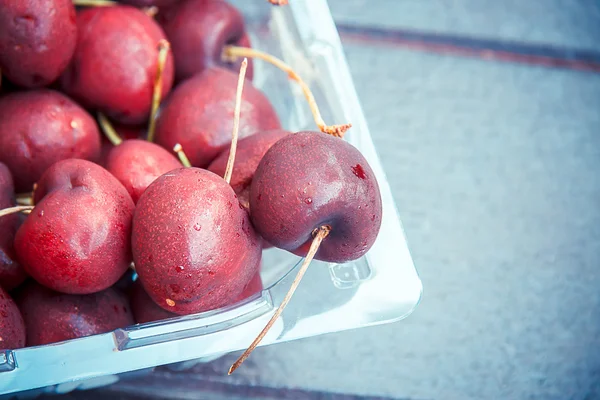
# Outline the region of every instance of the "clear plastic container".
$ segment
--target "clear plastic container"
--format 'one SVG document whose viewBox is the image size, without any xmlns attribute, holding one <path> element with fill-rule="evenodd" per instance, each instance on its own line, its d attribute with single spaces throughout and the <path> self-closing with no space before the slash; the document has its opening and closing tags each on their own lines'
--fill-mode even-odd
<svg viewBox="0 0 600 400">
<path fill-rule="evenodd" d="M 421 299 L 422 286 L 409 252 L 402 227 L 391 192 L 374 147 L 326 0 L 291 0 L 288 7 L 272 7 L 264 0 L 238 0 L 233 2 L 245 15 L 253 46 L 279 56 L 296 69 L 312 88 L 326 123 L 352 122 L 353 127 L 345 137 L 365 155 L 378 179 L 383 200 L 383 222 L 378 239 L 368 254 L 360 260 L 345 264 L 313 262 L 290 304 L 261 345 L 294 340 L 321 334 L 396 321 L 409 315 Z M 63 393 L 75 389 L 85 389 L 113 383 L 121 378 L 158 365 L 181 363 L 183 367 L 210 360 L 230 352 L 246 348 L 269 319 L 289 288 L 300 259 L 284 251 L 272 249 L 264 253 L 261 277 L 266 290 L 239 304 L 214 311 L 119 329 L 114 332 L 43 346 L 0 352 L 0 395 L 29 390 L 19 396 L 35 395 L 41 392 Z M 284 127 L 293 131 L 316 128 L 306 103 L 296 84 L 282 72 L 258 59 L 255 63 L 255 84 L 266 92 L 278 111 Z"/>
</svg>

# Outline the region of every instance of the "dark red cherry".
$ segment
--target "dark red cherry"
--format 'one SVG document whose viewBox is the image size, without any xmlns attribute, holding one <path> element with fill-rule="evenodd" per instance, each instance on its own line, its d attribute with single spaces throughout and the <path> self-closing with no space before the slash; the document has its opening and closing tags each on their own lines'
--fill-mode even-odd
<svg viewBox="0 0 600 400">
<path fill-rule="evenodd" d="M 42 177 L 34 194 L 35 209 L 28 215 L 15 237 L 15 247 L 19 260 L 27 272 L 40 283 L 54 290 L 65 293 L 80 294 L 94 293 L 109 287 L 117 281 L 127 269 L 131 261 L 130 239 L 132 218 L 134 207 L 132 199 L 119 181 L 103 168 L 89 161 L 72 159 L 58 162 L 48 169 Z"/>
<path fill-rule="evenodd" d="M 156 142 L 170 151 L 178 142 L 182 146 L 193 166 L 205 167 L 222 151 L 231 143 L 233 117 L 238 76 L 230 71 L 219 68 L 211 68 L 181 83 L 173 92 L 163 106 L 157 122 Z M 250 81 L 245 81 L 242 99 L 239 138 L 246 137 L 258 132 L 280 128 L 280 122 L 272 105 L 263 93 L 252 85 Z"/>
<path fill-rule="evenodd" d="M 136 323 L 146 323 L 176 317 L 177 314 L 167 311 L 155 303 L 145 291 L 139 279 L 137 279 L 133 284 L 132 288 L 130 289 L 129 296 L 131 306 Z"/>
<path fill-rule="evenodd" d="M 238 196 L 239 201 L 245 208 L 249 208 L 249 198 L 250 186 L 256 170 L 262 158 L 272 145 L 282 138 L 290 134 L 290 132 L 283 130 L 271 130 L 247 137 L 241 140 L 237 144 L 237 149 L 235 157 L 235 162 L 231 178 L 230 184 Z M 224 176 L 227 166 L 228 159 L 230 154 L 230 149 L 226 149 L 206 168 L 220 176 Z"/>
<path fill-rule="evenodd" d="M 251 225 L 246 210 L 241 207 L 231 187 L 220 177 L 208 171 L 195 168 L 182 168 L 167 173 L 154 181 L 140 197 L 134 214 L 132 241 L 133 255 L 137 273 L 146 291 L 157 304 L 168 311 L 180 314 L 197 313 L 233 304 L 259 269 L 261 256 L 261 241 Z"/>
<path fill-rule="evenodd" d="M 22 267 L 17 260 L 13 244 L 16 231 L 19 225 L 19 216 L 15 214 L 11 214 L 0 218 L 0 286 L 8 291 L 13 289 L 25 281 L 27 275 Z M 3 209 L 15 206 L 15 201 L 13 180 L 9 170 L 4 164 L 0 163 L 0 209 Z"/>
<path fill-rule="evenodd" d="M 46 0 L 42 1 L 8 0 L 1 0 L 0 5 L 0 67 L 3 77 L 20 86 L 31 88 L 45 86 L 55 81 L 66 68 L 73 55 L 77 39 L 77 27 L 75 21 L 75 9 L 71 0 Z"/>
<path fill-rule="evenodd" d="M 92 294 L 78 295 L 58 293 L 34 282 L 30 282 L 20 292 L 17 298 L 27 329 L 27 346 L 38 346 L 112 331 L 119 328 L 123 328 L 135 324 L 126 296 L 115 289 L 111 288 Z"/>
<path fill-rule="evenodd" d="M 15 349 L 24 347 L 26 342 L 26 331 L 23 319 L 17 306 L 8 293 L 0 286 L 0 350 L 9 349 Z"/>
<path fill-rule="evenodd" d="M 250 47 L 250 41 L 246 31 L 243 17 L 235 7 L 222 0 L 188 0 L 180 3 L 159 13 L 157 18 L 164 30 L 171 44 L 175 59 L 176 79 L 180 81 L 187 79 L 203 71 L 208 67 L 218 66 L 230 69 L 236 72 L 240 70 L 241 59 L 234 63 L 224 62 L 221 57 L 224 48 L 228 45 L 235 45 L 245 47 Z M 249 60 L 246 76 L 251 80 L 253 76 L 253 62 Z"/>
<path fill-rule="evenodd" d="M 37 182 L 48 167 L 58 161 L 71 158 L 80 158 L 95 161 L 99 159 L 101 138 L 96 123 L 87 112 L 72 100 L 60 93 L 52 90 L 41 89 L 33 91 L 11 93 L 0 98 L 0 161 L 8 166 L 14 178 L 16 189 L 19 193 L 32 191 L 33 184 Z"/>
<path fill-rule="evenodd" d="M 140 10 L 129 6 L 114 6 L 110 7 L 91 7 L 78 12 L 77 21 L 79 32 L 76 50 L 69 66 L 60 79 L 64 91 L 78 100 L 87 107 L 101 111 L 109 117 L 119 122 L 129 124 L 139 124 L 147 121 L 150 113 L 154 82 L 158 65 L 158 43 L 166 38 L 160 26 L 150 17 Z M 163 75 L 162 98 L 167 95 L 172 85 L 174 72 L 172 56 L 168 55 Z"/>
<path fill-rule="evenodd" d="M 306 254 L 317 229 L 324 226 L 331 230 L 323 241 L 314 258 L 332 262 L 344 262 L 356 259 L 365 254 L 373 244 L 378 234 L 382 218 L 382 202 L 377 181 L 367 161 L 357 149 L 342 139 L 318 132 L 300 132 L 283 138 L 273 145 L 261 160 L 253 179 L 250 192 L 250 211 L 253 224 L 264 239 L 275 246 L 302 255 Z"/>
<path fill-rule="evenodd" d="M 120 144 L 112 148 L 108 155 L 106 163 L 106 169 L 120 181 L 127 190 L 135 204 L 151 182 L 160 176 L 174 169 L 180 168 L 181 164 L 174 155 L 158 145 L 144 140 L 134 139 L 124 141 Z"/>
</svg>

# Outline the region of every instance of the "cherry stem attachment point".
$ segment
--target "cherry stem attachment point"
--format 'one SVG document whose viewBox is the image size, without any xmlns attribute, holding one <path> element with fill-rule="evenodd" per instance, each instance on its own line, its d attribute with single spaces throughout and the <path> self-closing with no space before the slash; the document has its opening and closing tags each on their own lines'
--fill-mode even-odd
<svg viewBox="0 0 600 400">
<path fill-rule="evenodd" d="M 106 116 L 103 113 L 99 112 L 97 114 L 99 124 L 103 133 L 114 146 L 120 145 L 123 141 L 110 122 Z"/>
<path fill-rule="evenodd" d="M 177 155 L 180 161 L 184 167 L 190 167 L 192 166 L 190 162 L 181 145 L 182 144 L 177 143 L 173 148 L 173 150 Z"/>
<path fill-rule="evenodd" d="M 82 6 L 99 7 L 114 6 L 118 4 L 116 1 L 108 0 L 72 0 L 73 4 L 76 6 Z"/>
<path fill-rule="evenodd" d="M 157 70 L 155 78 L 153 92 L 148 132 L 148 141 L 153 142 L 154 140 L 156 124 L 156 116 L 161 101 L 163 81 L 163 74 L 170 46 L 169 42 L 163 39 L 161 39 L 158 44 L 158 53 Z"/>
<path fill-rule="evenodd" d="M 223 61 L 228 62 L 233 62 L 239 57 L 258 58 L 270 63 L 288 74 L 289 78 L 297 82 L 301 88 L 304 95 L 308 103 L 314 119 L 321 132 L 342 138 L 346 131 L 352 126 L 351 124 L 331 125 L 326 125 L 321 115 L 313 94 L 308 86 L 294 70 L 287 64 L 281 60 L 267 53 L 255 49 L 230 45 L 225 47 L 222 56 Z"/>
<path fill-rule="evenodd" d="M 315 231 L 313 240 L 306 256 L 299 270 L 283 300 L 267 324 L 251 344 L 237 360 L 233 363 L 228 372 L 229 376 L 245 361 L 266 335 L 279 317 L 289 302 L 320 246 L 323 240 L 327 237 L 331 230 L 330 226 L 321 226 Z"/>
<path fill-rule="evenodd" d="M 237 147 L 241 107 L 242 95 L 246 72 L 248 63 L 247 58 L 244 58 L 240 68 L 236 92 L 233 127 L 232 132 L 232 139 L 230 151 L 224 176 L 224 179 L 229 185 L 233 171 Z"/>
<path fill-rule="evenodd" d="M 27 213 L 34 209 L 34 206 L 17 206 L 13 207 L 7 208 L 0 210 L 0 217 L 21 212 L 26 213 Z"/>
</svg>

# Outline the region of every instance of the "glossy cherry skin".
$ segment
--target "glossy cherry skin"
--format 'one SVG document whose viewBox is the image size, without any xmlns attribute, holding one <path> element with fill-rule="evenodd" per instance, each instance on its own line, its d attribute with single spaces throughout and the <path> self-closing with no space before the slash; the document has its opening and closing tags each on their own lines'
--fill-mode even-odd
<svg viewBox="0 0 600 400">
<path fill-rule="evenodd" d="M 252 227 L 246 211 L 241 207 L 233 190 L 222 178 L 208 171 L 196 168 L 182 168 L 170 172 L 160 177 L 149 186 L 139 199 L 133 219 L 132 250 L 137 273 L 146 291 L 157 304 L 168 311 L 180 314 L 196 313 L 221 307 L 233 303 L 259 269 L 261 256 L 261 241 Z"/>
<path fill-rule="evenodd" d="M 50 167 L 42 177 L 34 194 L 35 208 L 20 227 L 15 238 L 15 249 L 23 267 L 36 281 L 56 291 L 73 294 L 85 294 L 97 292 L 107 288 L 116 282 L 127 269 L 131 261 L 130 240 L 134 204 L 126 190 L 116 178 L 103 168 L 85 160 L 72 159 L 59 162 Z"/>
<path fill-rule="evenodd" d="M 6 164 L 13 175 L 17 192 L 30 192 L 34 183 L 38 181 L 46 169 L 57 161 L 72 158 L 81 158 L 96 161 L 100 155 L 100 135 L 95 121 L 84 109 L 67 97 L 56 91 L 42 89 L 33 91 L 11 93 L 0 98 L 0 161 Z"/>
<path fill-rule="evenodd" d="M 0 67 L 3 77 L 20 86 L 31 88 L 45 86 L 55 81 L 66 68 L 74 52 L 77 39 L 77 27 L 75 21 L 75 9 L 71 0 L 54 0 L 36 1 L 14 0 L 1 0 L 0 5 Z"/>
<path fill-rule="evenodd" d="M 160 176 L 174 169 L 180 168 L 181 164 L 174 155 L 156 144 L 143 140 L 134 139 L 124 141 L 119 145 L 114 147 L 109 153 L 107 158 L 106 169 L 121 182 L 128 192 L 135 204 L 151 182 Z"/>
<path fill-rule="evenodd" d="M 238 297 L 234 303 L 242 301 L 250 297 L 263 290 L 263 286 L 261 277 L 260 273 L 256 273 L 249 283 L 247 285 L 242 292 Z"/>
<path fill-rule="evenodd" d="M 129 6 L 113 6 L 111 7 L 91 7 L 78 12 L 77 21 L 79 32 L 77 46 L 70 65 L 61 77 L 61 85 L 64 91 L 89 108 L 101 111 L 110 118 L 122 123 L 137 124 L 147 121 L 150 111 L 154 80 L 157 72 L 158 42 L 166 38 L 162 30 L 154 20 L 140 10 Z M 162 98 L 166 97 L 172 87 L 174 71 L 173 59 L 169 52 L 163 75 Z"/>
<path fill-rule="evenodd" d="M 240 202 L 245 208 L 249 208 L 249 198 L 250 186 L 256 170 L 261 160 L 270 147 L 280 139 L 290 134 L 290 132 L 278 129 L 259 133 L 242 139 L 238 141 L 233 171 L 231 177 L 230 184 L 237 195 Z M 220 176 L 224 176 L 227 166 L 228 159 L 230 154 L 230 149 L 227 148 L 206 168 Z"/>
<path fill-rule="evenodd" d="M 26 342 L 26 333 L 24 321 L 18 307 L 8 293 L 0 286 L 0 350 L 9 349 L 15 349 L 24 347 Z"/>
<path fill-rule="evenodd" d="M 17 296 L 17 300 L 27 327 L 27 346 L 38 346 L 112 331 L 119 328 L 123 328 L 135 324 L 126 296 L 115 289 L 111 288 L 92 294 L 78 295 L 58 293 L 34 282 L 29 282 Z"/>
<path fill-rule="evenodd" d="M 146 136 L 146 125 L 137 125 L 133 126 L 120 124 L 111 122 L 114 129 L 118 135 L 122 140 L 137 139 L 144 139 Z M 102 135 L 101 148 L 101 154 L 100 159 L 97 163 L 105 168 L 107 162 L 108 156 L 112 149 L 115 147 L 113 143 L 111 143 L 105 135 Z"/>
<path fill-rule="evenodd" d="M 246 31 L 243 17 L 235 7 L 222 0 L 189 0 L 180 3 L 176 6 L 165 10 L 156 17 L 163 28 L 171 44 L 175 58 L 176 80 L 181 81 L 187 79 L 202 71 L 208 67 L 217 66 L 230 69 L 237 73 L 241 65 L 241 59 L 233 63 L 224 62 L 221 57 L 223 51 L 226 45 L 233 45 L 245 47 L 250 47 L 250 41 Z M 251 80 L 253 76 L 253 60 L 248 60 L 248 67 L 246 77 Z"/>
<path fill-rule="evenodd" d="M 163 106 L 157 122 L 156 142 L 170 151 L 176 143 L 180 143 L 193 166 L 205 167 L 223 150 L 230 145 L 231 141 L 238 75 L 230 71 L 219 68 L 211 68 L 183 82 L 176 88 Z M 280 129 L 280 123 L 275 111 L 266 96 L 252 85 L 250 81 L 246 81 L 242 96 L 239 138 L 243 138 L 255 133 L 273 129 Z"/>
<path fill-rule="evenodd" d="M 10 291 L 25 281 L 27 275 L 17 260 L 13 244 L 15 234 L 19 225 L 19 216 L 15 214 L 0 217 L 0 286 L 6 290 Z M 8 169 L 4 164 L 0 163 L 0 210 L 15 206 L 13 179 Z"/>
<path fill-rule="evenodd" d="M 130 303 L 136 323 L 142 323 L 158 321 L 178 316 L 177 314 L 167 311 L 155 303 L 146 292 L 143 287 L 139 279 L 134 282 L 129 294 Z M 239 302 L 263 290 L 261 278 L 258 272 L 247 285 L 239 296 L 232 304 Z"/>
<path fill-rule="evenodd" d="M 130 302 L 134 317 L 136 323 L 144 323 L 162 320 L 179 316 L 176 314 L 168 311 L 157 305 L 146 292 L 143 287 L 141 280 L 137 279 L 130 290 L 129 295 Z"/>
<path fill-rule="evenodd" d="M 270 148 L 260 162 L 253 179 L 250 191 L 250 211 L 253 224 L 264 239 L 275 246 L 305 256 L 312 239 L 314 230 L 324 225 L 331 228 L 329 235 L 323 241 L 314 258 L 331 262 L 345 262 L 359 258 L 368 251 L 376 239 L 382 221 L 382 202 L 377 181 L 367 161 L 357 149 L 342 139 L 318 132 L 299 132 L 281 139 Z"/>
</svg>

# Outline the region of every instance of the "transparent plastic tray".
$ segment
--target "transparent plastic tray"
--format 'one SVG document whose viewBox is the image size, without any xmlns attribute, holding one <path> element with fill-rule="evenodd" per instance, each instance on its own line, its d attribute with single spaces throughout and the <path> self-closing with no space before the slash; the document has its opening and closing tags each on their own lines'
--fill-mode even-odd
<svg viewBox="0 0 600 400">
<path fill-rule="evenodd" d="M 365 155 L 378 179 L 383 200 L 383 222 L 378 239 L 368 254 L 358 261 L 345 264 L 332 264 L 313 262 L 291 302 L 277 323 L 264 340 L 262 345 L 294 340 L 317 335 L 396 321 L 409 315 L 421 299 L 422 286 L 409 252 L 402 227 L 391 192 L 374 147 L 326 0 L 291 0 L 288 7 L 273 7 L 263 0 L 239 0 L 233 2 L 245 15 L 253 46 L 281 57 L 301 74 L 313 90 L 326 122 L 331 123 L 351 122 L 354 126 L 345 137 Z M 109 333 L 43 346 L 0 352 L 0 394 L 29 390 L 24 396 L 47 392 L 65 392 L 110 384 L 126 374 L 160 365 L 194 360 L 207 361 L 227 353 L 246 348 L 270 317 L 290 286 L 300 259 L 284 251 L 273 249 L 264 252 L 261 276 L 265 290 L 242 303 L 222 309 L 158 322 L 132 326 Z M 316 129 L 306 102 L 295 83 L 288 80 L 284 73 L 258 60 L 255 64 L 255 84 L 265 91 L 277 109 L 284 127 L 292 131 Z"/>
</svg>

